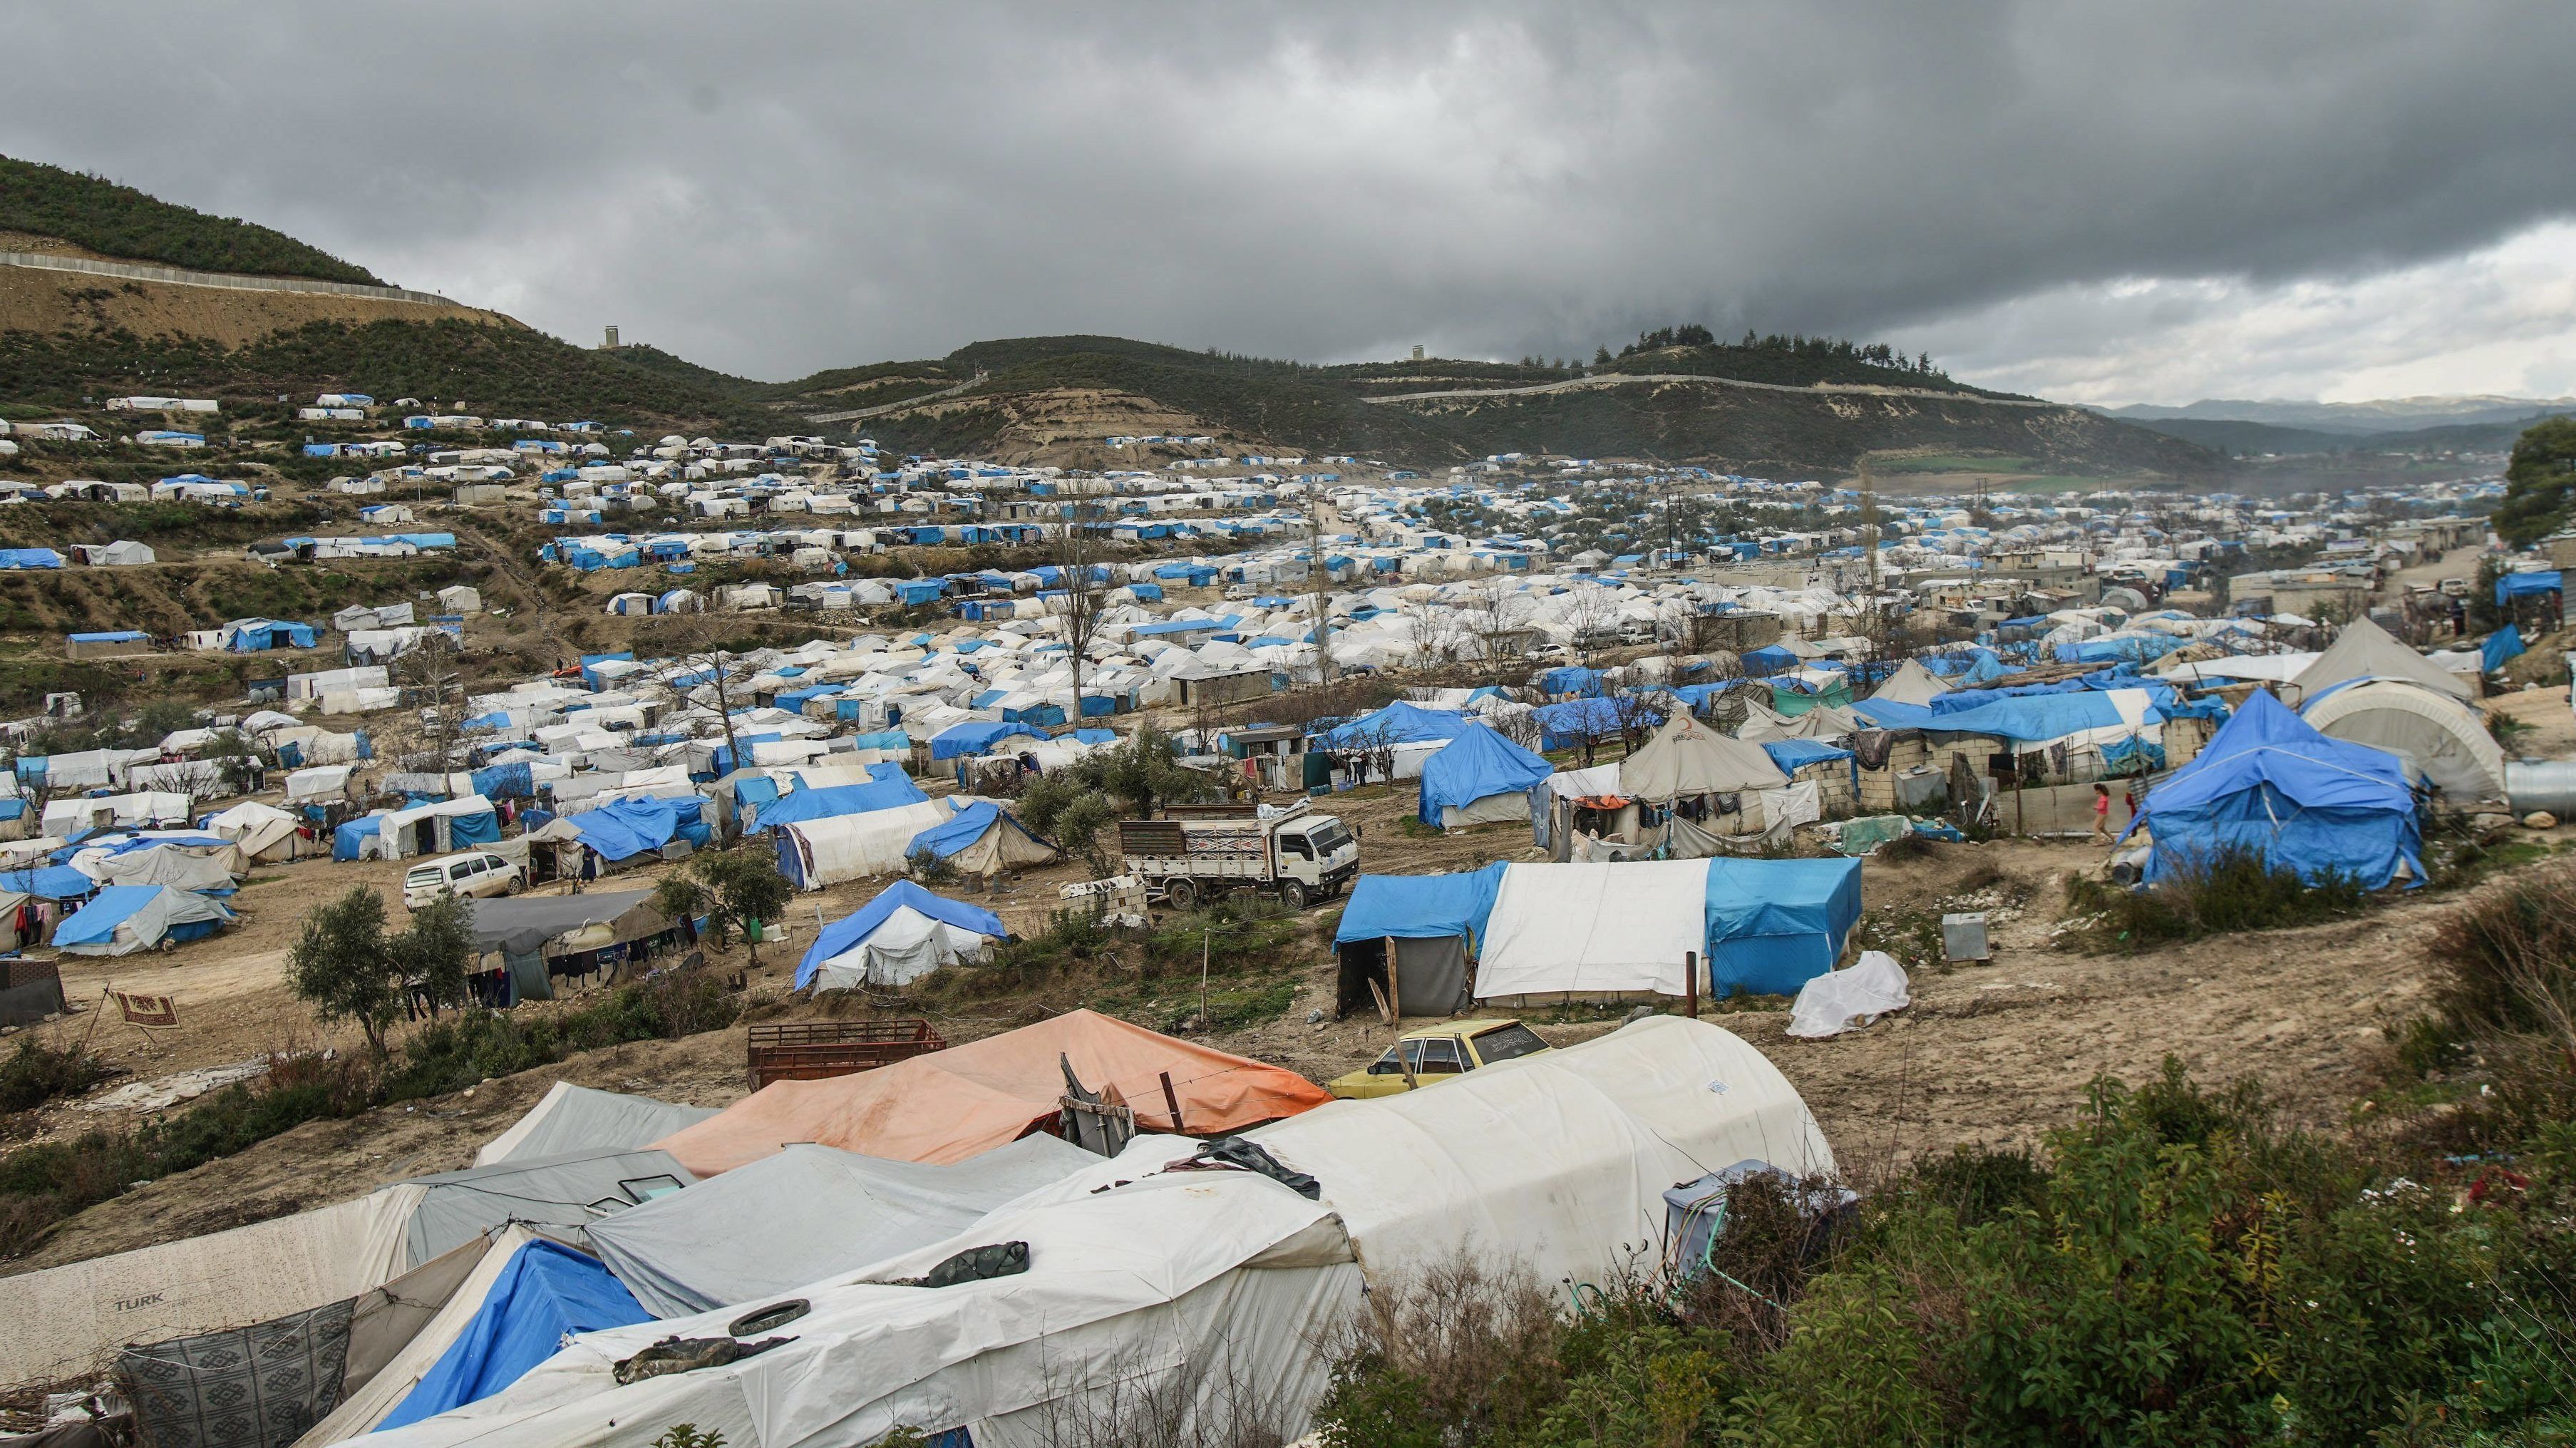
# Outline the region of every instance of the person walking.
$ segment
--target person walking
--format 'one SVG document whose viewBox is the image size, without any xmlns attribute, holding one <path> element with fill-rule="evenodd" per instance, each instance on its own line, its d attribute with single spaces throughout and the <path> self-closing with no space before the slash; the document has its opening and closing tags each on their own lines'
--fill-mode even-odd
<svg viewBox="0 0 2576 1448">
<path fill-rule="evenodd" d="M 2107 843 L 2112 840 L 2108 827 L 2108 818 L 2111 805 L 2110 795 L 2107 784 L 2096 783 L 2093 805 L 2094 824 L 2092 838 Z"/>
</svg>

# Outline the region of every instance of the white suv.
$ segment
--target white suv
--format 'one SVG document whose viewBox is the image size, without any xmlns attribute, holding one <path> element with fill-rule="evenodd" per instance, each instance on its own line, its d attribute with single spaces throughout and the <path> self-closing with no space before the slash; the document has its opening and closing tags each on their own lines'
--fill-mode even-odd
<svg viewBox="0 0 2576 1448">
<path fill-rule="evenodd" d="M 519 868 L 500 856 L 486 851 L 470 851 L 427 861 L 408 870 L 403 879 L 403 900 L 406 908 L 416 909 L 446 894 L 473 898 L 510 894 L 521 884 Z"/>
</svg>

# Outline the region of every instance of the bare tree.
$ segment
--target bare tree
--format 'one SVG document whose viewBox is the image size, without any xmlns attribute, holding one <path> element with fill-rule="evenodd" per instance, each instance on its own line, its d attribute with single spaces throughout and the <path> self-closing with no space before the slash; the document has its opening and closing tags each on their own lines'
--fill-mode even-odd
<svg viewBox="0 0 2576 1448">
<path fill-rule="evenodd" d="M 1431 667 L 1452 662 L 1461 642 L 1462 618 L 1457 610 L 1431 600 L 1407 601 L 1400 610 L 1403 633 L 1416 652 L 1413 662 L 1416 667 Z"/>
<path fill-rule="evenodd" d="M 1575 632 L 1575 645 L 1579 658 L 1588 666 L 1593 655 L 1598 637 L 1612 631 L 1619 611 L 1617 600 L 1609 590 L 1593 583 L 1577 583 L 1565 596 L 1563 619 Z"/>
<path fill-rule="evenodd" d="M 1502 676 L 1504 660 L 1513 656 L 1515 643 L 1529 622 L 1530 607 L 1522 592 L 1511 587 L 1506 574 L 1488 574 L 1476 580 L 1461 621 L 1495 679 Z"/>
<path fill-rule="evenodd" d="M 740 770 L 747 763 L 738 746 L 733 719 L 731 675 L 738 656 L 726 645 L 724 634 L 727 625 L 717 614 L 657 615 L 652 638 L 656 645 L 670 650 L 669 658 L 680 667 L 675 689 L 686 699 L 698 687 L 705 686 L 716 708 L 731 770 Z"/>
<path fill-rule="evenodd" d="M 461 672 L 461 650 L 454 638 L 443 629 L 428 629 L 415 645 L 396 656 L 388 667 L 389 679 L 400 691 L 402 705 L 411 712 L 401 716 L 388 751 L 399 767 L 442 775 L 463 766 L 465 752 L 462 735 L 466 703 Z"/>
<path fill-rule="evenodd" d="M 1064 592 L 1053 604 L 1070 656 L 1074 699 L 1070 720 L 1077 728 L 1082 722 L 1082 680 L 1087 649 L 1103 625 L 1106 595 L 1101 587 L 1105 547 L 1102 538 L 1088 526 L 1095 508 L 1078 498 L 1068 505 L 1066 518 L 1049 539 L 1048 560 L 1061 571 Z"/>
</svg>

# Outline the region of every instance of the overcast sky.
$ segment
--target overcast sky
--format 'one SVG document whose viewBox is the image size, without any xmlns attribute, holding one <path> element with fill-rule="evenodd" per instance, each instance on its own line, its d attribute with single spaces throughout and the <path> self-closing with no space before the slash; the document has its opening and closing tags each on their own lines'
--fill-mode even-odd
<svg viewBox="0 0 2576 1448">
<path fill-rule="evenodd" d="M 273 225 L 406 285 L 435 289 L 585 342 L 605 323 L 704 364 L 768 379 L 883 358 L 935 356 L 978 338 L 1087 331 L 1321 361 L 1394 356 L 1418 342 L 1445 356 L 1582 355 L 1668 321 L 1891 339 L 1972 379 L 2084 402 L 2576 391 L 2576 6 L 2561 0 L 2150 0 L 1924 4 L 1917 0 L 1689 0 L 1671 5 L 1185 4 L 435 4 L 403 7 L 24 0 L 11 8 L 0 152 L 95 171 L 182 203 Z"/>
</svg>

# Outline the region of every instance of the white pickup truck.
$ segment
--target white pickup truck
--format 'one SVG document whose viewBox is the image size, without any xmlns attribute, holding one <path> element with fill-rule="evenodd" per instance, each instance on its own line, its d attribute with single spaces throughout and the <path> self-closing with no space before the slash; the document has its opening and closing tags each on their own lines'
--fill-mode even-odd
<svg viewBox="0 0 2576 1448">
<path fill-rule="evenodd" d="M 1359 871 L 1358 843 L 1335 816 L 1311 813 L 1302 799 L 1262 819 L 1252 804 L 1171 806 L 1165 819 L 1121 821 L 1118 827 L 1124 872 L 1143 880 L 1150 896 L 1187 910 L 1203 899 L 1245 888 L 1268 893 L 1297 909 L 1339 893 Z"/>
</svg>

